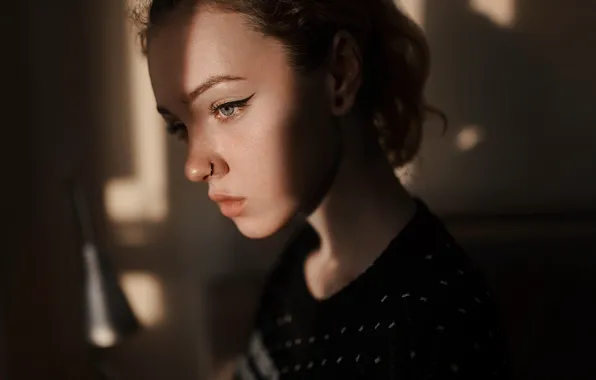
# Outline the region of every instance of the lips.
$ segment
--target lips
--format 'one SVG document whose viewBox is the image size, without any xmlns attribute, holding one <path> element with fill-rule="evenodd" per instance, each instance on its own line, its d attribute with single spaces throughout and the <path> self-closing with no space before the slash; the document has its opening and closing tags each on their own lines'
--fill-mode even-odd
<svg viewBox="0 0 596 380">
<path fill-rule="evenodd" d="M 242 212 L 245 204 L 246 198 L 240 197 L 236 197 L 228 195 L 222 194 L 209 194 L 209 198 L 218 204 L 223 215 L 231 218 L 239 216 Z"/>
</svg>

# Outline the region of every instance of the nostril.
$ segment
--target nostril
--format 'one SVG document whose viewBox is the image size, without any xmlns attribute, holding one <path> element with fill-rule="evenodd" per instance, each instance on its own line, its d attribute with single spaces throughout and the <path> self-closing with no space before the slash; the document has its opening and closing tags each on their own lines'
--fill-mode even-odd
<svg viewBox="0 0 596 380">
<path fill-rule="evenodd" d="M 210 170 L 209 174 L 205 175 L 203 178 L 203 180 L 207 180 L 211 177 L 213 176 L 214 170 L 214 164 L 212 163 L 210 163 Z"/>
</svg>

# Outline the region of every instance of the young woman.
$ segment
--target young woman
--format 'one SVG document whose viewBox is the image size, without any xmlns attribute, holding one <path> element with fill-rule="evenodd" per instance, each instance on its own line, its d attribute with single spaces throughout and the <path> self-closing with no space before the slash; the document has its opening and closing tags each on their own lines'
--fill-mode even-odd
<svg viewBox="0 0 596 380">
<path fill-rule="evenodd" d="M 142 34 L 158 110 L 168 123 L 168 131 L 186 143 L 188 154 L 184 172 L 191 181 L 207 181 L 210 197 L 247 238 L 269 237 L 301 214 L 308 222 L 281 256 L 264 289 L 252 339 L 238 366 L 239 379 L 481 379 L 506 378 L 508 374 L 491 297 L 483 280 L 464 253 L 423 202 L 410 196 L 393 172 L 413 158 L 419 149 L 422 123 L 429 108 L 422 94 L 429 70 L 429 50 L 421 31 L 389 0 L 156 0 L 149 4 Z"/>
</svg>

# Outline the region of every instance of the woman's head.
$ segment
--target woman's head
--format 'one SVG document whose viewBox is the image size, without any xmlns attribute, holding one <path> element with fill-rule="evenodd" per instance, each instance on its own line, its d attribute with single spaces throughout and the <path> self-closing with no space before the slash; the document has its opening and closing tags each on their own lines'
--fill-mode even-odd
<svg viewBox="0 0 596 380">
<path fill-rule="evenodd" d="M 374 129 L 390 161 L 396 168 L 415 156 L 419 145 L 421 125 L 427 108 L 423 98 L 423 89 L 428 73 L 428 49 L 420 30 L 388 0 L 155 0 L 146 6 L 147 16 L 142 35 L 157 104 L 171 131 L 187 142 L 188 156 L 185 171 L 191 181 L 208 181 L 210 195 L 217 199 L 219 194 L 238 197 L 243 201 L 221 202 L 222 211 L 233 219 L 241 231 L 249 237 L 264 237 L 276 232 L 299 211 L 310 212 L 333 174 L 341 151 L 342 119 L 358 119 L 363 128 Z"/>
</svg>

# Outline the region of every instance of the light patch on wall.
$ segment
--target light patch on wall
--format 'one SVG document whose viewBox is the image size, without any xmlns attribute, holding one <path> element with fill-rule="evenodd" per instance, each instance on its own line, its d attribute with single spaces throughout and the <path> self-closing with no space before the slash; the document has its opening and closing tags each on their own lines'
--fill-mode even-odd
<svg viewBox="0 0 596 380">
<path fill-rule="evenodd" d="M 132 309 L 142 325 L 146 327 L 150 327 L 158 325 L 164 318 L 165 311 L 163 285 L 159 278 L 153 274 L 148 272 L 128 272 L 121 275 L 120 282 L 124 292 L 129 300 Z"/>
<path fill-rule="evenodd" d="M 409 17 L 417 23 L 420 27 L 424 27 L 424 21 L 425 5 L 426 0 L 396 0 L 397 4 L 404 10 Z"/>
<path fill-rule="evenodd" d="M 479 126 L 473 125 L 462 127 L 456 136 L 455 143 L 458 150 L 465 152 L 473 149 L 480 143 L 484 140 L 484 129 Z"/>
<path fill-rule="evenodd" d="M 127 58 L 128 64 L 127 77 L 130 84 L 129 97 L 131 117 L 132 143 L 130 149 L 133 166 L 133 172 L 131 176 L 124 178 L 115 178 L 108 181 L 105 187 L 105 203 L 106 211 L 111 220 L 117 223 L 151 222 L 158 223 L 167 217 L 169 207 L 167 193 L 167 169 L 165 137 L 161 121 L 155 110 L 155 103 L 148 73 L 146 61 L 142 55 L 132 26 L 127 27 Z"/>
<path fill-rule="evenodd" d="M 496 24 L 502 27 L 506 27 L 507 28 L 512 27 L 515 22 L 516 11 L 515 6 L 516 5 L 515 0 L 470 0 L 470 8 L 474 11 L 487 17 Z"/>
</svg>

